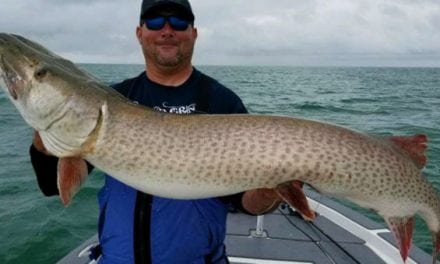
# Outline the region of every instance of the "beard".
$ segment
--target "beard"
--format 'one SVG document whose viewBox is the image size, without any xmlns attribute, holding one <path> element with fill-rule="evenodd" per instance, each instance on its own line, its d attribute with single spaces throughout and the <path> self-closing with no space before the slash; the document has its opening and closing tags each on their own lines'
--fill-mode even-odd
<svg viewBox="0 0 440 264">
<path fill-rule="evenodd" d="M 159 47 L 152 47 L 143 51 L 150 55 L 148 57 L 152 60 L 158 65 L 165 67 L 175 67 L 184 64 L 189 60 L 190 61 L 192 57 L 193 51 L 193 46 L 187 46 L 185 47 L 179 47 L 174 51 L 169 51 L 163 50 Z"/>
<path fill-rule="evenodd" d="M 162 56 L 159 52 L 155 52 L 154 56 L 155 60 L 159 65 L 167 67 L 172 67 L 177 66 L 182 62 L 184 57 L 182 53 L 180 52 L 179 52 L 174 56 L 170 57 L 166 56 Z"/>
</svg>

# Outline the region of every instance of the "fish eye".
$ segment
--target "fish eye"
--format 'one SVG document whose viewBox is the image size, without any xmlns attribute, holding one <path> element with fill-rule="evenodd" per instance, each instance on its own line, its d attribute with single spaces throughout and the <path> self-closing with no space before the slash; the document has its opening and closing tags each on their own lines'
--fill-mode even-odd
<svg viewBox="0 0 440 264">
<path fill-rule="evenodd" d="M 40 68 L 42 69 L 38 69 L 34 74 L 34 76 L 38 79 L 40 79 L 46 76 L 47 72 L 48 72 L 46 68 Z"/>
</svg>

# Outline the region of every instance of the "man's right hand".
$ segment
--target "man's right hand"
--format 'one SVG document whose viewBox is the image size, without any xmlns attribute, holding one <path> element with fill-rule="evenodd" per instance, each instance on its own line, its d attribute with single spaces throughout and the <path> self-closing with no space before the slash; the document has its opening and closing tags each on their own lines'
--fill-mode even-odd
<svg viewBox="0 0 440 264">
<path fill-rule="evenodd" d="M 36 149 L 40 152 L 50 156 L 53 156 L 45 147 L 42 141 L 38 131 L 35 130 L 34 133 L 33 139 L 32 143 Z"/>
</svg>

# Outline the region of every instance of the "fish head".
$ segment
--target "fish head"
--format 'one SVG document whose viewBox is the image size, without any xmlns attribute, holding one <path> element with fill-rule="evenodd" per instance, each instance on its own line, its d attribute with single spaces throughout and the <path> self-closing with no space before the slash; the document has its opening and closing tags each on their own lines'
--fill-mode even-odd
<svg viewBox="0 0 440 264">
<path fill-rule="evenodd" d="M 102 95 L 108 92 L 105 86 L 100 84 L 96 78 L 80 69 L 73 63 L 53 53 L 39 44 L 18 35 L 0 33 L 0 86 L 15 106 L 25 121 L 38 132 L 46 149 L 55 156 L 62 157 L 71 157 L 85 152 L 84 146 L 89 146 L 89 136 L 94 135 L 93 131 L 97 130 L 101 121 L 101 108 L 104 100 Z"/>
<path fill-rule="evenodd" d="M 73 63 L 51 52 L 39 44 L 20 36 L 4 33 L 0 33 L 0 85 L 3 90 L 16 107 L 27 123 L 34 128 L 38 130 L 44 130 L 57 116 L 59 112 L 65 105 L 75 88 L 81 85 L 92 77 L 75 67 Z"/>
</svg>

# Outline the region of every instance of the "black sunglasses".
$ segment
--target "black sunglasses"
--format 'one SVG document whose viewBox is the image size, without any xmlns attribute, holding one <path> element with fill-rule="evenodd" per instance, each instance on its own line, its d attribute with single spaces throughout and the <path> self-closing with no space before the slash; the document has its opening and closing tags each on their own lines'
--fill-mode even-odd
<svg viewBox="0 0 440 264">
<path fill-rule="evenodd" d="M 163 28 L 165 26 L 166 22 L 168 22 L 172 29 L 178 31 L 185 31 L 192 22 L 188 20 L 175 16 L 155 16 L 157 17 L 145 18 L 143 21 L 147 28 L 151 30 L 159 30 Z"/>
</svg>

